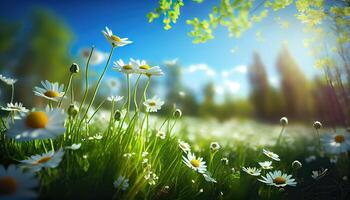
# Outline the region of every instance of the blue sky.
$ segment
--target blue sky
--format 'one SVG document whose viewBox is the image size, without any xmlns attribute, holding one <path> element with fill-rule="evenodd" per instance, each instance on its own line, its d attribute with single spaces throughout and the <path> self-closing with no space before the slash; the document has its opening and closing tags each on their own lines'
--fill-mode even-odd
<svg viewBox="0 0 350 200">
<path fill-rule="evenodd" d="M 49 9 L 67 24 L 75 34 L 75 38 L 71 51 L 76 56 L 81 48 L 93 45 L 101 51 L 109 51 L 110 45 L 101 34 L 101 30 L 106 26 L 112 29 L 114 33 L 122 37 L 126 37 L 135 42 L 131 45 L 116 50 L 113 60 L 121 58 L 125 59 L 134 58 L 143 59 L 161 66 L 164 61 L 176 59 L 184 66 L 183 82 L 189 87 L 197 91 L 209 80 L 216 82 L 218 95 L 224 91 L 230 91 L 237 96 L 247 96 L 249 89 L 245 69 L 252 61 L 252 52 L 257 51 L 260 55 L 267 68 L 272 83 L 277 85 L 278 75 L 275 69 L 276 57 L 283 43 L 287 40 L 290 51 L 308 77 L 312 77 L 316 73 L 313 64 L 313 58 L 308 54 L 308 50 L 303 47 L 303 40 L 305 36 L 302 30 L 303 26 L 294 18 L 295 8 L 291 7 L 278 12 L 270 11 L 268 17 L 243 34 L 241 38 L 229 38 L 226 29 L 218 28 L 215 32 L 215 39 L 203 44 L 193 44 L 191 38 L 186 35 L 192 28 L 186 24 L 186 20 L 194 17 L 205 18 L 213 6 L 218 0 L 207 0 L 202 4 L 197 4 L 190 1 L 185 1 L 185 5 L 181 10 L 181 16 L 176 25 L 169 31 L 165 31 L 160 20 L 149 24 L 145 15 L 157 6 L 158 0 L 149 0 L 67 1 L 63 0 L 31 1 L 10 1 L 3 1 L 0 17 L 15 20 L 23 20 L 27 18 L 33 6 L 41 6 Z M 289 29 L 283 29 L 276 21 L 276 17 L 289 21 Z M 265 41 L 259 43 L 256 38 L 256 31 L 260 31 Z M 114 76 L 116 72 L 110 70 L 107 74 L 107 78 Z M 232 53 L 231 49 L 236 49 L 236 53 Z M 95 67 L 96 70 L 102 69 Z"/>
</svg>

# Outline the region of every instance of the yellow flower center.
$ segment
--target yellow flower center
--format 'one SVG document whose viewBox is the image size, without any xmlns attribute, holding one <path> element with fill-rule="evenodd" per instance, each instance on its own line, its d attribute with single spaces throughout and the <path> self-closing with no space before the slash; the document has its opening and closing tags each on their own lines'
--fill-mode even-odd
<svg viewBox="0 0 350 200">
<path fill-rule="evenodd" d="M 190 162 L 192 165 L 193 166 L 196 168 L 198 168 L 200 165 L 200 161 L 196 159 L 192 159 L 194 160 L 190 160 L 192 161 Z"/>
<path fill-rule="evenodd" d="M 139 69 L 147 70 L 150 69 L 150 66 L 146 64 L 147 65 L 143 65 L 139 66 Z"/>
<path fill-rule="evenodd" d="M 51 160 L 51 157 L 49 156 L 45 157 L 44 157 L 40 159 L 39 160 L 32 163 L 32 165 L 36 165 L 45 163 Z"/>
<path fill-rule="evenodd" d="M 152 101 L 150 103 L 149 101 L 149 106 L 156 106 L 156 102 Z"/>
<path fill-rule="evenodd" d="M 281 185 L 286 183 L 286 179 L 283 177 L 279 176 L 275 178 L 274 177 L 273 182 L 277 185 Z"/>
<path fill-rule="evenodd" d="M 120 43 L 122 41 L 118 36 L 112 35 L 111 38 L 112 40 L 118 43 Z"/>
<path fill-rule="evenodd" d="M 44 95 L 48 97 L 55 98 L 53 97 L 58 97 L 59 95 L 60 94 L 56 91 L 49 90 L 45 92 Z"/>
<path fill-rule="evenodd" d="M 36 111 L 31 113 L 27 116 L 25 121 L 27 126 L 31 128 L 37 129 L 41 128 L 45 128 L 48 123 L 48 117 L 45 112 L 40 111 Z"/>
<path fill-rule="evenodd" d="M 7 176 L 5 176 L 0 178 L 0 196 L 6 195 L 10 195 L 16 192 L 17 188 L 17 181 L 13 177 Z"/>
<path fill-rule="evenodd" d="M 122 68 L 125 70 L 132 70 L 132 66 L 130 65 L 124 65 Z"/>
<path fill-rule="evenodd" d="M 342 143 L 346 140 L 345 139 L 344 135 L 337 135 L 334 137 L 334 141 L 337 143 Z"/>
</svg>

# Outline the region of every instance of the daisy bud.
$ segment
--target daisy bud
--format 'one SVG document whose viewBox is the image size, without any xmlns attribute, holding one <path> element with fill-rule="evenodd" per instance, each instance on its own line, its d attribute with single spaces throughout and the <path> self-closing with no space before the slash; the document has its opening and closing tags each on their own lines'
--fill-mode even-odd
<svg viewBox="0 0 350 200">
<path fill-rule="evenodd" d="M 118 110 L 117 110 L 114 115 L 114 119 L 117 121 L 119 121 L 121 117 L 121 112 Z"/>
<path fill-rule="evenodd" d="M 210 148 L 212 151 L 216 151 L 220 149 L 221 147 L 218 142 L 213 142 L 210 144 Z"/>
<path fill-rule="evenodd" d="M 73 63 L 70 68 L 70 72 L 73 73 L 78 73 L 80 69 L 79 68 L 78 64 L 74 63 Z"/>
<path fill-rule="evenodd" d="M 70 104 L 69 108 L 68 109 L 68 115 L 74 117 L 76 116 L 79 110 L 77 106 L 73 104 Z"/>
<path fill-rule="evenodd" d="M 175 118 L 180 118 L 182 115 L 182 111 L 180 109 L 176 109 L 173 115 L 174 115 Z"/>
<path fill-rule="evenodd" d="M 228 165 L 229 160 L 225 157 L 221 159 L 222 164 L 227 165 Z"/>
<path fill-rule="evenodd" d="M 292 166 L 293 169 L 297 170 L 301 168 L 302 166 L 301 162 L 298 161 L 298 160 L 294 160 L 296 161 L 293 161 Z"/>
<path fill-rule="evenodd" d="M 322 127 L 322 123 L 318 121 L 316 121 L 313 123 L 313 127 L 316 129 L 320 129 Z"/>
<path fill-rule="evenodd" d="M 280 120 L 281 125 L 284 126 L 288 125 L 288 119 L 286 117 L 282 117 Z"/>
</svg>

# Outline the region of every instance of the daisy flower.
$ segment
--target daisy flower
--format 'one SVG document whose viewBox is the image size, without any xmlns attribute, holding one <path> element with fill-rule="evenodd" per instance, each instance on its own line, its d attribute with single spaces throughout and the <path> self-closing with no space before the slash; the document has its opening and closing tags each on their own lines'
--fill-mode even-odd
<svg viewBox="0 0 350 200">
<path fill-rule="evenodd" d="M 191 151 L 190 146 L 189 144 L 179 139 L 178 142 L 180 144 L 178 144 L 181 149 L 185 152 L 190 152 Z"/>
<path fill-rule="evenodd" d="M 150 64 L 149 66 L 145 60 L 139 61 L 141 60 L 137 60 L 131 59 L 131 65 L 132 63 L 134 70 L 135 68 L 135 72 L 140 74 L 144 74 L 150 77 L 151 76 L 160 76 L 165 75 L 159 66 L 155 66 L 151 67 Z"/>
<path fill-rule="evenodd" d="M 211 150 L 214 151 L 219 150 L 221 147 L 218 142 L 211 142 L 210 147 Z"/>
<path fill-rule="evenodd" d="M 22 170 L 14 165 L 9 165 L 7 169 L 4 168 L 4 166 L 0 165 L 0 199 L 34 199 L 38 196 L 34 189 L 35 188 L 39 186 L 39 181 L 35 178 L 35 174 L 32 172 L 23 173 Z"/>
<path fill-rule="evenodd" d="M 158 134 L 157 132 L 156 137 L 158 137 L 163 140 L 166 138 L 166 133 L 162 131 L 158 131 Z"/>
<path fill-rule="evenodd" d="M 123 98 L 123 96 L 113 96 L 113 95 L 107 98 L 107 100 L 111 102 L 117 102 L 122 100 Z"/>
<path fill-rule="evenodd" d="M 114 62 L 114 65 L 112 69 L 117 70 L 115 71 L 121 72 L 125 74 L 130 74 L 135 73 L 136 69 L 134 67 L 131 62 L 127 63 L 123 63 L 125 62 L 121 59 L 117 60 L 119 61 Z"/>
<path fill-rule="evenodd" d="M 273 171 L 275 172 L 271 172 L 267 173 L 266 177 L 262 176 L 262 179 L 257 179 L 260 181 L 269 185 L 277 187 L 284 187 L 288 185 L 291 186 L 296 186 L 297 182 L 292 177 L 292 175 L 282 174 L 282 172 L 280 171 Z"/>
<path fill-rule="evenodd" d="M 205 161 L 202 160 L 204 159 L 200 157 L 196 158 L 196 157 L 193 153 L 189 152 L 187 153 L 187 157 L 183 156 L 183 162 L 190 168 L 202 174 L 206 172 L 207 168 Z"/>
<path fill-rule="evenodd" d="M 114 188 L 118 188 L 124 191 L 127 190 L 128 186 L 129 188 L 129 179 L 127 179 L 123 176 L 119 176 L 117 180 L 115 182 L 114 180 L 113 186 L 114 184 Z"/>
<path fill-rule="evenodd" d="M 121 38 L 115 35 L 113 35 L 112 29 L 111 31 L 108 27 L 104 27 L 107 29 L 102 31 L 102 32 L 106 39 L 110 42 L 113 47 L 119 47 L 127 45 L 132 43 L 132 41 L 129 41 L 128 38 Z"/>
<path fill-rule="evenodd" d="M 106 82 L 108 87 L 109 87 L 110 90 L 114 91 L 118 89 L 120 84 L 118 79 L 114 78 L 108 78 Z"/>
<path fill-rule="evenodd" d="M 263 153 L 270 158 L 276 161 L 280 161 L 279 155 L 276 154 L 270 151 L 263 149 Z"/>
<path fill-rule="evenodd" d="M 327 174 L 328 169 L 322 169 L 320 170 L 312 171 L 312 173 L 311 177 L 316 180 L 317 180 L 323 177 Z"/>
<path fill-rule="evenodd" d="M 165 102 L 161 100 L 161 99 L 156 96 L 152 97 L 154 98 L 148 99 L 143 103 L 146 107 L 146 111 L 149 112 L 156 112 L 161 109 L 161 107 L 164 103 Z"/>
<path fill-rule="evenodd" d="M 36 96 L 44 97 L 45 98 L 52 101 L 58 101 L 64 94 L 64 86 L 63 84 L 59 85 L 59 83 L 55 82 L 56 83 L 52 83 L 46 80 L 47 81 L 41 81 L 42 87 L 35 87 L 33 91 Z"/>
<path fill-rule="evenodd" d="M 337 154 L 344 153 L 350 150 L 350 136 L 345 134 L 326 134 L 322 139 L 325 152 L 333 154 Z"/>
<path fill-rule="evenodd" d="M 52 139 L 54 138 L 65 133 L 66 129 L 64 126 L 64 122 L 66 118 L 66 115 L 62 109 L 56 109 L 51 110 L 47 109 L 46 111 L 34 111 L 30 112 L 25 115 L 20 119 L 15 121 L 14 125 L 8 129 L 7 133 L 9 137 L 13 138 L 19 141 L 25 141 L 37 139 Z"/>
<path fill-rule="evenodd" d="M 217 183 L 217 181 L 212 177 L 210 172 L 207 171 L 206 173 L 203 173 L 203 176 L 207 182 Z"/>
<path fill-rule="evenodd" d="M 7 106 L 5 107 L 1 107 L 1 109 L 5 111 L 14 112 L 25 113 L 29 111 L 29 110 L 24 107 L 22 103 L 21 103 L 15 102 L 17 103 L 7 103 Z"/>
<path fill-rule="evenodd" d="M 77 150 L 81 147 L 81 143 L 77 143 L 79 144 L 73 144 L 70 146 L 66 146 L 65 149 Z"/>
<path fill-rule="evenodd" d="M 8 78 L 4 76 L 1 74 L 0 75 L 0 80 L 4 82 L 4 83 L 8 85 L 12 85 L 16 83 L 17 81 L 17 79 Z"/>
<path fill-rule="evenodd" d="M 242 167 L 242 170 L 248 174 L 254 176 L 259 176 L 261 172 L 261 170 L 254 167 Z"/>
<path fill-rule="evenodd" d="M 263 169 L 267 170 L 268 169 L 272 169 L 273 168 L 272 163 L 272 161 L 265 161 L 263 162 L 259 162 L 259 164 L 262 168 Z"/>
<path fill-rule="evenodd" d="M 36 172 L 41 170 L 41 168 L 56 168 L 59 164 L 61 161 L 64 154 L 64 151 L 61 149 L 56 152 L 52 151 L 39 155 L 34 155 L 25 160 L 20 161 L 24 166 L 29 168 L 33 171 Z"/>
</svg>

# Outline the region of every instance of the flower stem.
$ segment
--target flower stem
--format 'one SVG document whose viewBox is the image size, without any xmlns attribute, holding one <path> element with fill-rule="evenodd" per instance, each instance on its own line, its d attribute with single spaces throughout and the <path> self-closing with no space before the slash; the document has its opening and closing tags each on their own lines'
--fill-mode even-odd
<svg viewBox="0 0 350 200">
<path fill-rule="evenodd" d="M 73 73 L 71 73 L 68 81 L 68 84 L 63 95 L 60 100 L 58 104 L 58 109 L 61 105 L 63 100 L 66 95 L 66 94 L 70 87 L 72 81 L 73 75 Z"/>
<path fill-rule="evenodd" d="M 11 103 L 13 103 L 14 97 L 14 84 L 11 84 L 12 91 L 11 98 Z"/>
<path fill-rule="evenodd" d="M 80 111 L 85 102 L 86 98 L 87 98 L 89 85 L 88 82 L 88 73 L 90 60 L 95 47 L 93 46 L 92 46 L 88 59 L 86 64 L 85 71 L 85 90 L 83 98 L 81 103 L 79 107 L 79 111 Z"/>
<path fill-rule="evenodd" d="M 133 93 L 134 102 L 135 108 L 136 113 L 138 111 L 137 98 L 137 91 L 139 83 L 139 82 L 141 75 L 142 74 L 140 74 L 137 79 L 135 85 Z"/>
</svg>

